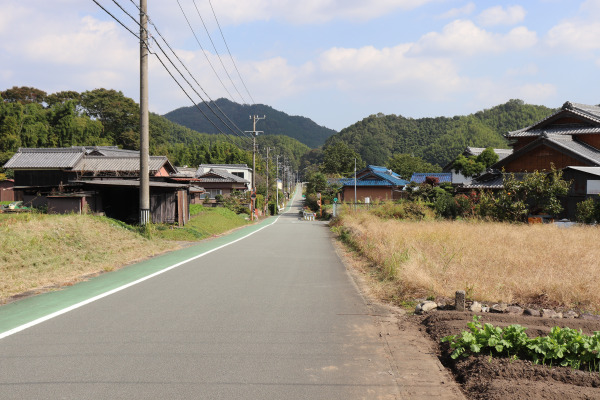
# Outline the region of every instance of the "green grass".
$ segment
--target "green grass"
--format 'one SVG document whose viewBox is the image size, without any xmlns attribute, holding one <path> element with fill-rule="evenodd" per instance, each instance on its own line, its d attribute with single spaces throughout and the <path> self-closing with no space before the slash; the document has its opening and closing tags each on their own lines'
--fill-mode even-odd
<svg viewBox="0 0 600 400">
<path fill-rule="evenodd" d="M 151 233 L 152 237 L 168 240 L 185 241 L 198 241 L 245 225 L 249 223 L 246 219 L 247 215 L 238 215 L 228 209 L 219 207 L 215 208 L 208 208 L 201 205 L 191 205 L 190 210 L 192 217 L 188 223 L 182 228 L 167 226 L 169 225 L 155 225 Z"/>
</svg>

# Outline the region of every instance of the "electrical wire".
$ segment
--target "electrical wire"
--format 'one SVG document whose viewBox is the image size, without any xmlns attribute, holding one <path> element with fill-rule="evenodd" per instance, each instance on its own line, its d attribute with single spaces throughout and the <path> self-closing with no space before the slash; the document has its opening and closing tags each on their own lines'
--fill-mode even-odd
<svg viewBox="0 0 600 400">
<path fill-rule="evenodd" d="M 198 8 L 195 0 L 192 0 L 195 8 L 204 28 L 208 37 L 217 56 L 226 74 L 233 86 L 235 90 L 242 100 L 243 104 L 247 104 L 247 103 L 235 84 L 223 62 L 223 61 L 217 49 L 201 14 Z"/>
<path fill-rule="evenodd" d="M 149 17 L 147 16 L 148 20 L 155 29 L 157 33 L 179 62 L 198 86 L 229 122 L 230 122 L 235 126 L 233 122 L 214 102 L 192 74 L 183 62 L 172 48 Z M 213 114 L 236 136 L 240 137 L 240 135 L 233 130 L 212 108 L 209 103 L 205 101 L 202 97 L 194 88 L 188 80 L 182 74 L 156 40 L 152 35 L 150 35 L 157 45 L 163 54 L 192 89 Z M 117 5 L 139 25 L 139 23 L 128 13 L 120 5 L 116 0 L 111 0 Z M 204 113 L 203 114 L 217 130 L 220 130 Z M 141 11 L 137 5 L 131 0 L 138 10 Z M 244 134 L 237 126 L 235 127 Z"/>
<path fill-rule="evenodd" d="M 241 81 L 253 104 L 256 104 L 245 83 L 240 73 L 232 55 L 222 30 L 214 9 L 211 0 L 209 0 L 209 3 L 216 22 L 220 32 L 223 40 L 228 51 L 230 58 Z"/>
<path fill-rule="evenodd" d="M 155 55 L 163 67 L 193 104 L 216 129 L 222 135 L 232 144 L 237 147 L 241 147 L 233 141 L 231 137 L 224 133 L 200 108 L 194 101 L 168 68 L 158 54 L 149 50 L 151 54 Z M 92 1 L 97 5 L 123 27 L 139 40 L 141 40 L 139 36 L 137 35 L 120 20 L 95 0 Z M 178 72 L 183 76 L 181 73 L 162 49 L 156 39 L 152 38 L 158 46 L 161 51 Z M 113 1 L 117 6 L 131 18 L 135 21 L 137 25 L 141 28 L 141 25 L 126 11 L 114 0 Z M 242 147 L 241 150 L 249 151 L 248 149 Z M 201 98 L 202 98 L 197 92 L 195 93 Z M 149 47 L 147 42 L 145 47 Z M 185 81 L 191 86 L 187 80 Z"/>
</svg>

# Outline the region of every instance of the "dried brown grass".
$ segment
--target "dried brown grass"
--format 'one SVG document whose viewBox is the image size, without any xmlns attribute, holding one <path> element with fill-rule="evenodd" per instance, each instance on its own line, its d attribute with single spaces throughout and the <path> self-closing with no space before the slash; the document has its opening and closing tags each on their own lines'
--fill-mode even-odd
<svg viewBox="0 0 600 400">
<path fill-rule="evenodd" d="M 596 227 L 582 226 L 565 229 L 550 225 L 523 225 L 481 222 L 422 221 L 416 222 L 381 219 L 366 212 L 350 213 L 343 215 L 340 223 L 346 231 L 346 236 L 356 249 L 375 266 L 388 299 L 404 300 L 432 296 L 453 297 L 456 290 L 465 290 L 473 300 L 528 304 L 542 301 L 550 305 L 600 312 L 600 230 Z"/>
<path fill-rule="evenodd" d="M 73 215 L 66 216 L 52 215 L 28 214 L 10 216 L 2 215 L 0 221 L 0 303 L 5 302 L 12 296 L 25 292 L 71 284 L 83 279 L 87 276 L 111 270 L 115 268 L 177 247 L 176 243 L 166 241 L 148 240 L 133 232 L 94 217 Z"/>
</svg>

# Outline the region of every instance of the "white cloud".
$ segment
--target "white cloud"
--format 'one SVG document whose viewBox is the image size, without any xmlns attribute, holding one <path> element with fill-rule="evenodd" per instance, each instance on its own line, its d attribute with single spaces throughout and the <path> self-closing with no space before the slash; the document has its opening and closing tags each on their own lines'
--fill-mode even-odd
<svg viewBox="0 0 600 400">
<path fill-rule="evenodd" d="M 539 72 L 539 67 L 534 63 L 530 63 L 523 66 L 516 68 L 510 68 L 506 71 L 506 75 L 510 77 L 519 76 L 534 76 L 538 74 Z"/>
<path fill-rule="evenodd" d="M 477 21 L 483 26 L 512 25 L 522 22 L 525 18 L 526 12 L 522 6 L 511 6 L 506 8 L 506 9 L 501 6 L 496 6 L 485 10 L 478 16 Z"/>
<path fill-rule="evenodd" d="M 441 33 L 433 32 L 424 35 L 414 46 L 412 50 L 415 54 L 435 54 L 440 52 L 458 55 L 472 55 L 486 53 L 500 53 L 513 50 L 520 50 L 532 47 L 537 43 L 537 34 L 524 27 L 517 27 L 513 29 L 505 35 L 491 33 L 478 27 L 471 20 L 456 20 L 445 26 Z"/>
<path fill-rule="evenodd" d="M 379 17 L 397 9 L 404 10 L 413 9 L 435 0 L 372 0 L 368 1 L 354 0 L 307 0 L 303 1 L 293 0 L 248 0 L 241 2 L 237 0 L 222 0 L 217 4 L 213 4 L 218 15 L 228 22 L 239 23 L 250 21 L 275 19 L 288 21 L 297 24 L 306 24 L 321 23 L 337 19 L 346 20 L 367 20 Z"/>
<path fill-rule="evenodd" d="M 471 2 L 462 7 L 458 8 L 454 8 L 442 14 L 437 17 L 439 19 L 454 19 L 463 16 L 472 14 L 476 7 L 474 3 Z"/>
<path fill-rule="evenodd" d="M 454 64 L 449 59 L 423 57 L 417 58 L 409 56 L 410 44 L 405 44 L 394 47 L 379 49 L 369 46 L 357 49 L 347 48 L 333 48 L 322 53 L 319 59 L 319 72 L 323 74 L 322 78 L 339 89 L 348 92 L 361 92 L 367 89 L 369 93 L 392 93 L 396 96 L 407 97 L 439 99 L 445 97 L 460 87 L 461 79 L 457 72 Z"/>
</svg>

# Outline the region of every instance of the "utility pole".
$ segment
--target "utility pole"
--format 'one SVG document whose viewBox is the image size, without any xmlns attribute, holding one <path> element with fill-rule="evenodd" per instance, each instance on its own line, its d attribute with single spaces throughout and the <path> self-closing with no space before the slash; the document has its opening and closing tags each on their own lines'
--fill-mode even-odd
<svg viewBox="0 0 600 400">
<path fill-rule="evenodd" d="M 253 162 L 252 175 L 252 179 L 251 186 L 252 184 L 251 205 L 251 220 L 254 220 L 255 207 L 256 193 L 256 188 L 255 184 L 256 180 L 255 178 L 256 150 L 256 138 L 258 134 L 263 132 L 256 131 L 256 125 L 257 121 L 262 119 L 266 119 L 266 116 L 260 117 L 258 115 L 250 116 L 253 121 L 253 131 L 250 132 L 246 131 L 248 133 L 252 133 L 253 137 Z"/>
<path fill-rule="evenodd" d="M 267 211 L 268 213 L 269 203 L 269 152 L 271 148 L 270 147 L 266 147 L 267 155 L 266 170 L 267 168 L 266 187 L 266 205 Z"/>
<path fill-rule="evenodd" d="M 140 215 L 140 226 L 146 226 L 150 221 L 149 164 L 149 123 L 148 100 L 148 42 L 147 19 L 147 0 L 140 0 L 140 187 L 139 191 L 140 197 L 139 201 Z"/>
<path fill-rule="evenodd" d="M 277 155 L 276 158 L 276 208 L 275 213 L 278 214 L 279 210 L 278 194 L 278 190 L 279 172 L 279 160 L 278 162 L 279 155 Z"/>
</svg>

